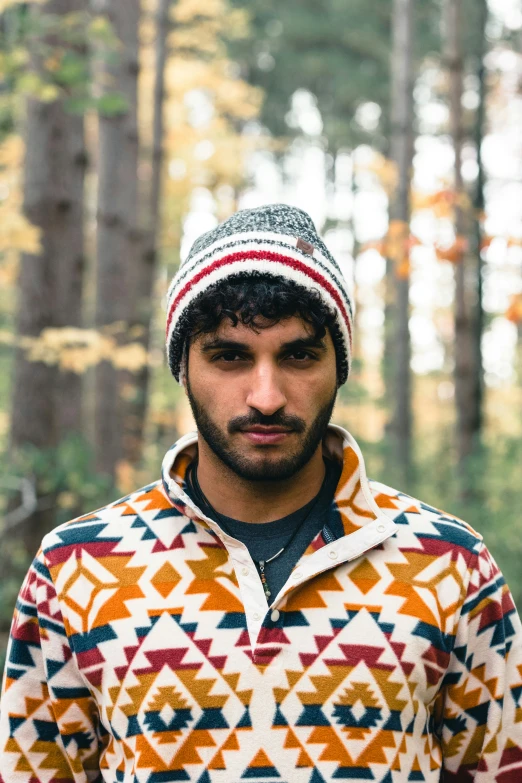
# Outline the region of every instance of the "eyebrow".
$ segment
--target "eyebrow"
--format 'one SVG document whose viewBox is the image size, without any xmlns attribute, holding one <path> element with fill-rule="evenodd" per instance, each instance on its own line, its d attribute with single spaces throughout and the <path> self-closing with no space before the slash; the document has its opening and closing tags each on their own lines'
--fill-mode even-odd
<svg viewBox="0 0 522 783">
<path fill-rule="evenodd" d="M 323 339 L 311 336 L 304 338 L 300 338 L 281 344 L 280 353 L 286 352 L 289 350 L 300 350 L 313 348 L 318 349 L 324 353 L 328 350 Z M 250 351 L 252 347 L 248 344 L 228 339 L 216 338 L 203 344 L 200 351 L 205 354 L 218 350 L 227 350 Z"/>
</svg>

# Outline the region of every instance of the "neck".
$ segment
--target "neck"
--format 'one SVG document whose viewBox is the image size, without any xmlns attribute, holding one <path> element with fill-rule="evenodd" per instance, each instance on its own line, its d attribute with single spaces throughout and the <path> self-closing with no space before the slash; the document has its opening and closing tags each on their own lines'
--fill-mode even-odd
<svg viewBox="0 0 522 783">
<path fill-rule="evenodd" d="M 307 464 L 291 478 L 278 481 L 251 481 L 240 477 L 220 460 L 212 451 L 200 435 L 198 442 L 198 479 L 201 489 L 209 502 L 218 513 L 244 522 L 259 523 L 274 521 L 292 513 L 305 505 L 315 497 L 321 488 L 325 473 L 321 444 Z"/>
</svg>

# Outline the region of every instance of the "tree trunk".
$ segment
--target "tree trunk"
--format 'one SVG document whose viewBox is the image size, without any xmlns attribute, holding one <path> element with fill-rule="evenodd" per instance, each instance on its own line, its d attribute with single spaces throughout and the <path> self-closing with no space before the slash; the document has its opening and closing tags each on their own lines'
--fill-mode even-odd
<svg viewBox="0 0 522 783">
<path fill-rule="evenodd" d="M 18 338 L 38 338 L 46 328 L 81 325 L 83 261 L 83 190 L 86 159 L 83 130 L 83 117 L 65 113 L 62 99 L 49 103 L 30 98 L 27 106 L 24 199 L 24 211 L 29 220 L 41 229 L 41 250 L 39 254 L 22 253 L 18 285 L 18 309 L 16 325 Z M 73 373 L 60 373 L 57 367 L 43 362 L 29 360 L 23 348 L 16 350 L 10 439 L 13 450 L 30 446 L 42 451 L 54 447 L 72 430 L 81 431 L 81 379 Z M 27 552 L 34 555 L 44 534 L 52 526 L 54 518 L 53 498 L 37 484 L 38 507 L 23 524 L 22 533 Z M 82 0 L 50 0 L 36 12 L 39 16 L 51 14 L 60 17 L 82 9 Z M 48 35 L 43 42 L 47 45 L 57 45 L 56 35 Z M 39 72 L 41 65 L 33 51 L 33 68 Z M 69 45 L 60 39 L 60 46 Z"/>
<path fill-rule="evenodd" d="M 390 205 L 390 241 L 393 245 L 393 276 L 395 281 L 394 336 L 391 352 L 393 363 L 390 374 L 393 379 L 393 416 L 391 427 L 394 444 L 394 456 L 406 479 L 411 467 L 411 444 L 412 430 L 410 357 L 411 351 L 409 328 L 409 251 L 410 189 L 414 139 L 413 124 L 413 0 L 394 0 L 393 15 L 393 41 L 391 71 L 392 75 L 391 104 L 391 157 L 397 167 L 397 187 Z"/>
<path fill-rule="evenodd" d="M 99 171 L 98 194 L 96 320 L 97 327 L 114 337 L 119 345 L 128 339 L 129 314 L 135 312 L 135 298 L 137 294 L 137 265 L 140 235 L 137 222 L 138 180 L 137 80 L 139 71 L 138 32 L 140 13 L 140 0 L 106 0 L 103 10 L 111 22 L 114 32 L 122 47 L 108 59 L 102 81 L 107 100 L 109 93 L 117 94 L 125 100 L 125 107 L 112 109 L 108 99 L 106 111 L 99 111 Z M 122 400 L 126 391 L 124 384 L 125 374 L 109 361 L 103 361 L 96 369 L 95 445 L 97 469 L 114 478 L 118 463 L 123 458 L 123 429 Z"/>
<path fill-rule="evenodd" d="M 155 77 L 153 97 L 153 129 L 151 182 L 147 212 L 147 227 L 139 262 L 139 287 L 135 320 L 139 327 L 139 340 L 148 354 L 151 341 L 151 322 L 153 315 L 153 293 L 158 253 L 158 234 L 160 223 L 160 201 L 164 151 L 163 146 L 164 136 L 165 69 L 167 58 L 167 41 L 169 29 L 169 11 L 173 0 L 157 0 Z M 147 407 L 150 369 L 146 364 L 136 375 L 134 381 L 134 393 L 126 409 L 125 424 L 125 458 L 135 466 L 140 462 L 143 451 L 144 429 Z"/>
<path fill-rule="evenodd" d="M 353 344 L 352 348 L 353 358 L 357 361 L 362 361 L 362 357 L 360 349 L 359 327 L 360 311 L 360 306 L 359 293 L 357 281 L 357 268 L 360 249 L 356 233 L 355 206 L 357 195 L 357 183 L 355 169 L 355 155 L 353 149 L 350 154 L 351 162 L 351 197 L 352 195 L 350 220 L 349 225 L 353 240 L 353 251 L 352 249 L 353 265 L 354 297 L 353 332 Z"/>
<path fill-rule="evenodd" d="M 475 377 L 475 354 L 474 350 L 472 309 L 470 299 L 470 274 L 469 259 L 464 249 L 465 238 L 469 235 L 466 215 L 463 202 L 465 194 L 461 170 L 463 134 L 462 111 L 463 66 L 462 45 L 462 9 L 461 0 L 446 0 L 445 11 L 445 56 L 449 77 L 449 93 L 450 125 L 454 151 L 455 228 L 456 239 L 463 248 L 455 268 L 455 342 L 454 365 L 455 395 L 457 410 L 457 451 L 459 465 L 462 469 L 472 450 L 478 430 L 478 417 L 477 413 L 474 381 Z"/>
<path fill-rule="evenodd" d="M 482 228 L 485 205 L 484 191 L 485 175 L 482 154 L 486 105 L 486 71 L 484 62 L 486 37 L 485 33 L 488 15 L 487 0 L 478 0 L 480 17 L 477 73 L 479 86 L 479 104 L 477 108 L 475 123 L 475 141 L 478 169 L 477 179 L 474 202 L 475 218 L 475 232 L 476 288 L 475 317 L 473 327 L 474 348 L 473 409 L 473 429 L 475 433 L 480 434 L 483 423 L 483 409 L 484 387 L 482 352 L 482 339 L 484 328 L 483 289 L 483 264 L 481 254 L 483 234 Z"/>
</svg>

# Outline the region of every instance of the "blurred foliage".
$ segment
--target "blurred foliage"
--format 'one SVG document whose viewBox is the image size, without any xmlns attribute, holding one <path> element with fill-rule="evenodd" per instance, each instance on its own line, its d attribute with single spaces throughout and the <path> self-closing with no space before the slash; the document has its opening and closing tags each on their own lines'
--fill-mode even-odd
<svg viewBox="0 0 522 783">
<path fill-rule="evenodd" d="M 19 491 L 12 491 L 17 478 L 28 480 L 34 487 L 39 486 L 42 495 L 40 501 L 43 507 L 48 502 L 52 507 L 55 524 L 60 524 L 82 514 L 102 506 L 117 498 L 118 491 L 105 476 L 101 476 L 94 468 L 92 449 L 83 437 L 74 434 L 62 441 L 56 448 L 43 451 L 28 446 L 16 455 L 5 451 L 0 458 L 0 518 L 5 519 L 7 513 L 17 509 L 22 501 Z M 0 527 L 0 628 L 0 668 L 3 668 L 6 634 L 9 628 L 17 595 L 24 576 L 30 563 L 21 536 L 25 522 L 21 522 L 7 529 Z"/>
<path fill-rule="evenodd" d="M 374 147 L 386 150 L 388 142 L 389 116 L 391 25 L 392 3 L 381 0 L 354 0 L 348 3 L 337 0 L 291 0 L 282 4 L 272 0 L 234 0 L 236 5 L 246 9 L 249 14 L 255 40 L 230 41 L 231 50 L 241 65 L 243 74 L 250 82 L 263 88 L 266 95 L 260 119 L 274 135 L 286 137 L 293 133 L 287 122 L 291 96 L 299 89 L 305 89 L 314 95 L 323 121 L 323 135 L 332 151 L 371 142 Z M 440 6 L 436 0 L 416 4 L 416 54 L 418 64 L 430 51 L 438 51 L 440 44 L 439 20 Z M 377 127 L 367 130 L 357 120 L 357 109 L 366 102 L 373 102 L 381 109 L 382 119 Z"/>
<path fill-rule="evenodd" d="M 42 489 L 54 502 L 56 525 L 71 519 L 71 513 L 81 514 L 83 509 L 89 509 L 106 504 L 109 493 L 116 492 L 106 477 L 94 471 L 91 447 L 82 435 L 72 434 L 64 439 L 57 447 L 41 450 L 29 445 L 8 460 L 4 457 L 2 464 L 9 467 L 9 476 L 14 477 L 29 477 L 34 484 L 38 483 Z"/>
</svg>

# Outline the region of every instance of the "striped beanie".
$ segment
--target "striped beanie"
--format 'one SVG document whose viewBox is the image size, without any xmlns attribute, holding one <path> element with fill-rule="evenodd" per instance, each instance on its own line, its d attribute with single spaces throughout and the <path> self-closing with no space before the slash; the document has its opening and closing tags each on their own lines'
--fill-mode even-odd
<svg viewBox="0 0 522 783">
<path fill-rule="evenodd" d="M 341 269 L 318 235 L 312 220 L 303 210 L 283 204 L 272 204 L 256 208 L 241 210 L 213 229 L 200 236 L 194 243 L 187 257 L 174 277 L 168 290 L 166 340 L 169 365 L 176 380 L 183 383 L 183 372 L 187 314 L 192 303 L 207 290 L 226 278 L 249 273 L 289 279 L 309 290 L 314 289 L 336 316 L 332 337 L 337 354 L 338 384 L 342 385 L 348 377 L 351 357 L 353 302 Z"/>
</svg>

